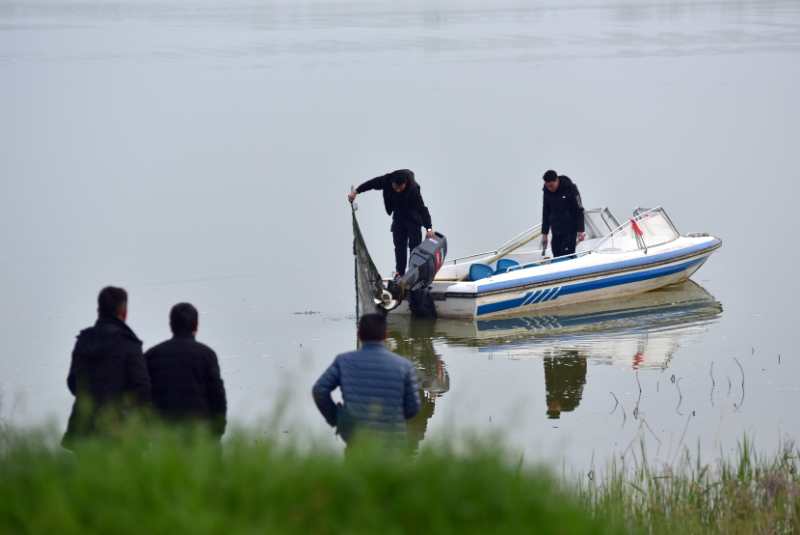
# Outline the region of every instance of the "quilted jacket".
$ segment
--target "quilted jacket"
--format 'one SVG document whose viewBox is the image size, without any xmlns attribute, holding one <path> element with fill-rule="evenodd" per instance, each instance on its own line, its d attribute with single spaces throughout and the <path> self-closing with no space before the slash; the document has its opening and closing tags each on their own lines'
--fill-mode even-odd
<svg viewBox="0 0 800 535">
<path fill-rule="evenodd" d="M 363 430 L 385 434 L 406 434 L 406 420 L 416 415 L 420 406 L 415 368 L 411 362 L 391 352 L 381 343 L 364 343 L 361 350 L 338 355 L 330 366 L 317 381 L 312 390 L 313 397 L 320 411 L 331 426 L 340 427 L 343 420 L 341 412 L 346 412 L 347 420 L 351 422 L 357 432 Z M 330 395 L 338 386 L 341 390 L 344 405 L 336 406 Z M 348 440 L 348 434 L 339 429 L 344 439 Z"/>
</svg>

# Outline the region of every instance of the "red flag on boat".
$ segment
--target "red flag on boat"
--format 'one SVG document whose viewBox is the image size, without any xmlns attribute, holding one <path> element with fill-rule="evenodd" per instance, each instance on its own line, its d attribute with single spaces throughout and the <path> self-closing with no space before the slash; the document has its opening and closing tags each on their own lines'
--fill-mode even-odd
<svg viewBox="0 0 800 535">
<path fill-rule="evenodd" d="M 631 219 L 631 224 L 632 228 L 636 235 L 640 236 L 638 237 L 643 237 L 643 232 L 639 226 L 638 225 L 635 219 Z"/>
</svg>

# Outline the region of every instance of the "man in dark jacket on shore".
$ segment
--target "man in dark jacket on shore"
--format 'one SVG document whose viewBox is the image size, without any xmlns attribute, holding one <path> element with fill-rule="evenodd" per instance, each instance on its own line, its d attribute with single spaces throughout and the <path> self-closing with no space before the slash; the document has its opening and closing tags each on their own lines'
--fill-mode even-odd
<svg viewBox="0 0 800 535">
<path fill-rule="evenodd" d="M 142 343 L 126 323 L 128 298 L 125 289 L 113 287 L 105 287 L 98 296 L 98 318 L 94 326 L 80 331 L 74 348 L 67 383 L 75 399 L 63 442 L 64 446 L 70 446 L 78 439 L 90 436 L 111 436 L 120 430 L 132 410 L 146 407 L 150 400 L 151 386 L 146 366 L 142 354 Z"/>
<path fill-rule="evenodd" d="M 357 194 L 372 190 L 382 190 L 386 212 L 393 217 L 391 229 L 393 236 L 396 264 L 396 275 L 400 276 L 404 275 L 407 267 L 408 252 L 417 247 L 422 241 L 421 227 L 425 227 L 428 237 L 435 236 L 429 211 L 423 200 L 420 187 L 416 180 L 413 172 L 409 170 L 397 170 L 385 175 L 374 178 L 365 182 L 347 196 L 352 204 Z"/>
<path fill-rule="evenodd" d="M 554 170 L 549 170 L 544 173 L 542 229 L 542 248 L 546 248 L 548 244 L 548 234 L 551 230 L 553 235 L 551 245 L 553 256 L 558 257 L 574 254 L 578 243 L 585 239 L 585 233 L 584 210 L 580 194 L 576 184 L 568 176 L 558 175 Z"/>
<path fill-rule="evenodd" d="M 153 406 L 156 413 L 167 422 L 206 425 L 213 436 L 220 438 L 224 433 L 226 425 L 226 394 L 216 354 L 213 350 L 195 340 L 198 327 L 198 310 L 190 303 L 179 303 L 173 307 L 170 313 L 170 326 L 173 334 L 172 338 L 148 350 L 145 356 L 152 383 Z"/>
<path fill-rule="evenodd" d="M 386 331 L 386 319 L 380 314 L 366 314 L 359 320 L 358 335 L 363 347 L 359 350 L 338 355 L 332 364 L 317 381 L 312 390 L 313 399 L 325 419 L 350 446 L 354 437 L 366 436 L 380 440 L 393 447 L 402 449 L 408 446 L 407 421 L 418 413 L 420 406 L 415 368 L 411 362 L 391 352 L 385 347 Z M 339 406 L 332 401 L 331 392 L 340 387 L 344 404 Z"/>
</svg>

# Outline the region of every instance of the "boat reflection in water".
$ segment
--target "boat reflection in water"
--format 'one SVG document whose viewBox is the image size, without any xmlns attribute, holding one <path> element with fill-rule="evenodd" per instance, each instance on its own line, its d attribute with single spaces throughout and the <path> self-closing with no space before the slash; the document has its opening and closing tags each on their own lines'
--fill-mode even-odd
<svg viewBox="0 0 800 535">
<path fill-rule="evenodd" d="M 387 345 L 391 351 L 409 358 L 416 366 L 420 390 L 419 394 L 421 403 L 420 411 L 415 417 L 408 421 L 408 432 L 411 448 L 415 451 L 426 434 L 428 422 L 434 413 L 436 400 L 448 391 L 450 387 L 449 375 L 443 362 L 434 347 L 435 334 L 434 330 L 435 322 L 428 320 L 415 320 L 405 317 L 399 326 L 390 320 L 388 330 Z"/>
<path fill-rule="evenodd" d="M 583 357 L 639 368 L 646 367 L 666 367 L 672 355 L 686 335 L 702 331 L 722 313 L 722 305 L 702 287 L 692 281 L 619 300 L 612 300 L 560 308 L 552 314 L 469 322 L 442 320 L 436 321 L 436 333 L 442 335 L 449 345 L 474 346 L 497 357 L 524 358 L 543 358 L 554 355 L 559 349 L 578 350 Z"/>
<path fill-rule="evenodd" d="M 546 315 L 512 317 L 488 320 L 415 320 L 400 316 L 389 316 L 390 348 L 414 360 L 417 364 L 427 405 L 428 419 L 432 415 L 436 399 L 449 390 L 449 377 L 434 346 L 440 342 L 449 346 L 471 347 L 494 358 L 541 359 L 544 367 L 548 418 L 559 418 L 562 412 L 570 412 L 579 406 L 586 380 L 587 360 L 602 364 L 620 365 L 634 369 L 666 368 L 675 352 L 688 337 L 702 332 L 722 314 L 722 305 L 700 285 L 689 281 L 677 285 L 619 300 L 611 300 L 559 308 Z"/>
</svg>

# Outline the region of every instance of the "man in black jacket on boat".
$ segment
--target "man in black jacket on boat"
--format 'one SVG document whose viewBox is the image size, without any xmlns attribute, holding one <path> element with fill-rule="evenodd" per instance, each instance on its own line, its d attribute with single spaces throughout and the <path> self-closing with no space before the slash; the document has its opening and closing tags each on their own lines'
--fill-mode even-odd
<svg viewBox="0 0 800 535">
<path fill-rule="evenodd" d="M 553 170 L 549 170 L 544 173 L 542 228 L 542 247 L 546 248 L 548 244 L 548 235 L 551 230 L 553 235 L 551 245 L 553 256 L 558 257 L 574 254 L 578 243 L 585 239 L 584 209 L 579 191 L 576 184 L 567 176 L 559 175 Z"/>
<path fill-rule="evenodd" d="M 392 215 L 393 220 L 391 228 L 395 250 L 396 268 L 396 276 L 404 275 L 407 267 L 408 251 L 412 250 L 420 244 L 422 240 L 421 227 L 425 227 L 428 237 L 434 237 L 430 213 L 423 200 L 420 187 L 412 171 L 403 169 L 394 171 L 385 175 L 374 178 L 365 182 L 347 196 L 352 204 L 357 194 L 372 190 L 382 190 L 384 203 L 387 214 Z"/>
</svg>

